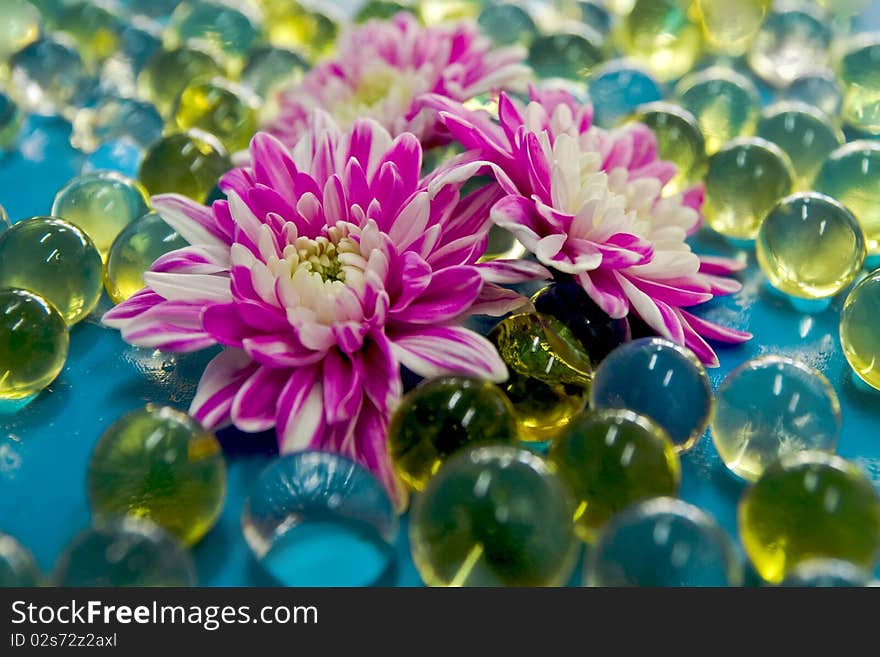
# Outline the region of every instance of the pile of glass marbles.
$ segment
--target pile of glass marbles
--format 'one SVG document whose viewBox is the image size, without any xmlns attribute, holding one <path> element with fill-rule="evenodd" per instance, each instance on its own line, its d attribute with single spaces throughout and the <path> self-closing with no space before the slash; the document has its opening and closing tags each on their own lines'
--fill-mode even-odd
<svg viewBox="0 0 880 657">
<path fill-rule="evenodd" d="M 431 585 L 561 585 L 572 581 L 583 545 L 587 548 L 579 581 L 586 585 L 742 585 L 750 576 L 739 547 L 707 512 L 679 499 L 683 458 L 708 432 L 729 472 L 748 483 L 737 509 L 741 549 L 759 580 L 796 586 L 867 585 L 880 555 L 880 497 L 861 468 L 834 454 L 843 423 L 836 390 L 819 371 L 793 358 L 769 355 L 749 360 L 729 373 L 714 393 L 706 371 L 689 351 L 647 333 L 641 322 L 608 319 L 577 286 L 559 281 L 533 295 L 534 312 L 519 313 L 485 329 L 511 372 L 504 385 L 456 376 L 421 382 L 408 392 L 392 418 L 387 444 L 397 475 L 414 497 L 407 519 L 412 558 L 423 581 Z M 880 305 L 880 266 L 880 76 L 880 38 L 856 33 L 858 4 L 711 0 L 429 0 L 415 4 L 373 0 L 358 5 L 355 21 L 414 10 L 427 22 L 470 17 L 498 44 L 522 43 L 539 78 L 555 78 L 595 105 L 595 122 L 609 128 L 635 119 L 654 129 L 661 156 L 680 168 L 664 194 L 705 182 L 707 225 L 747 259 L 753 253 L 770 286 L 801 312 L 828 313 L 831 298 L 849 290 L 839 321 L 845 356 L 860 381 L 880 390 L 880 338 L 873 328 Z M 217 181 L 272 108 L 272 94 L 330 51 L 344 18 L 335 3 L 299 2 L 0 0 L 0 151 L 23 154 L 36 117 L 51 116 L 69 123 L 70 144 L 82 154 L 82 172 L 57 192 L 48 216 L 0 220 L 0 409 L 12 415 L 50 387 L 65 365 L 72 330 L 102 307 L 102 290 L 116 304 L 139 290 L 150 263 L 185 244 L 149 207 L 149 196 L 173 191 L 202 202 L 218 196 Z M 94 525 L 74 537 L 47 577 L 18 541 L 0 533 L 0 585 L 195 585 L 197 578 L 190 548 L 216 524 L 226 498 L 226 458 L 216 437 L 174 408 L 152 403 L 121 418 L 104 432 L 91 453 L 86 488 Z M 274 583 L 290 585 L 394 584 L 400 518 L 386 491 L 367 470 L 339 455 L 308 451 L 275 459 L 253 483 L 241 514 L 242 537 Z"/>
</svg>

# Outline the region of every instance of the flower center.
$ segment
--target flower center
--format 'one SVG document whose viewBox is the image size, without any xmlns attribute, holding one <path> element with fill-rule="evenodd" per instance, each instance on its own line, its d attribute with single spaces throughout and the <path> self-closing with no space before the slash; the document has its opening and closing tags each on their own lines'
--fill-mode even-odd
<svg viewBox="0 0 880 657">
<path fill-rule="evenodd" d="M 340 248 L 348 247 L 348 242 L 354 242 L 349 238 L 344 238 L 345 242 L 340 246 L 332 242 L 325 237 L 321 236 L 313 240 L 303 237 L 298 238 L 293 246 L 296 258 L 288 256 L 288 261 L 292 264 L 291 276 L 299 269 L 304 269 L 314 274 L 319 275 L 324 282 L 333 281 L 345 282 L 345 274 L 342 263 L 339 259 Z"/>
</svg>

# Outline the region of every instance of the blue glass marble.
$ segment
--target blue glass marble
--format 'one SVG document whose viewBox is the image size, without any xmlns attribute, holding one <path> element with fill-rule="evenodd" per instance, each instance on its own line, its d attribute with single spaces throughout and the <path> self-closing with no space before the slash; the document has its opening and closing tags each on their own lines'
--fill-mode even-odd
<svg viewBox="0 0 880 657">
<path fill-rule="evenodd" d="M 79 111 L 74 119 L 71 140 L 73 146 L 86 152 L 93 152 L 101 143 L 126 137 L 139 145 L 144 150 L 160 139 L 164 126 L 164 122 L 158 110 L 153 104 L 133 98 L 111 96 L 102 99 L 93 107 L 85 108 Z"/>
<path fill-rule="evenodd" d="M 44 115 L 68 114 L 70 105 L 81 101 L 88 82 L 85 66 L 80 55 L 71 43 L 59 37 L 47 37 L 34 42 L 13 55 L 10 59 L 11 82 L 10 90 L 21 107 L 26 111 Z"/>
<path fill-rule="evenodd" d="M 691 448 L 704 433 L 712 412 L 712 389 L 706 371 L 694 354 L 687 349 L 664 338 L 642 338 L 622 345 L 608 355 L 595 372 L 592 386 L 590 403 L 592 408 L 625 408 L 649 417 L 666 430 L 676 447 L 682 451 Z"/>
<path fill-rule="evenodd" d="M 803 562 L 795 567 L 785 579 L 781 582 L 780 586 L 806 588 L 847 587 L 865 587 L 873 584 L 870 574 L 863 569 L 849 562 L 835 559 L 825 559 L 819 558 Z"/>
<path fill-rule="evenodd" d="M 635 505 L 617 515 L 604 530 L 596 546 L 588 555 L 585 567 L 584 582 L 586 586 L 705 587 L 740 586 L 743 578 L 743 565 L 730 540 L 713 518 L 695 506 L 674 498 L 655 498 Z"/>
<path fill-rule="evenodd" d="M 31 587 L 38 586 L 40 582 L 40 574 L 32 555 L 21 543 L 11 536 L 0 532 L 0 588 L 15 587 Z"/>
<path fill-rule="evenodd" d="M 594 122 L 601 127 L 610 128 L 630 115 L 640 105 L 660 100 L 663 96 L 660 86 L 649 73 L 637 65 L 625 60 L 617 60 L 607 63 L 595 71 L 588 81 L 589 94 L 594 107 Z"/>
<path fill-rule="evenodd" d="M 0 152 L 11 149 L 14 147 L 22 126 L 22 115 L 16 103 L 7 94 L 0 90 Z"/>
<path fill-rule="evenodd" d="M 81 173 L 84 174 L 102 170 L 108 170 L 120 173 L 131 178 L 136 178 L 145 152 L 140 146 L 125 136 L 119 139 L 108 141 L 98 146 L 96 150 L 88 155 L 83 162 Z"/>
<path fill-rule="evenodd" d="M 363 586 L 380 583 L 392 572 L 395 565 L 392 545 L 398 530 L 398 522 L 392 502 L 380 482 L 362 466 L 340 455 L 316 451 L 305 451 L 281 457 L 265 469 L 252 489 L 243 509 L 241 521 L 244 536 L 258 562 L 281 586 Z"/>
</svg>

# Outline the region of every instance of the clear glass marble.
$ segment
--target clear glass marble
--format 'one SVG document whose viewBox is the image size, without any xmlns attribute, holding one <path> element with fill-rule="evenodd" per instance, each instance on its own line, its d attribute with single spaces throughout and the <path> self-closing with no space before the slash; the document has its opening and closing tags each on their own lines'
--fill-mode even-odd
<svg viewBox="0 0 880 657">
<path fill-rule="evenodd" d="M 843 93 L 836 75 L 828 70 L 805 73 L 794 78 L 786 91 L 786 98 L 793 101 L 805 103 L 826 114 L 832 122 L 839 123 L 843 104 Z"/>
<path fill-rule="evenodd" d="M 34 42 L 14 54 L 9 61 L 11 76 L 10 92 L 14 93 L 14 98 L 25 111 L 45 115 L 70 114 L 69 106 L 79 101 L 88 82 L 88 77 L 83 60 L 74 45 L 58 36 L 43 38 Z"/>
</svg>

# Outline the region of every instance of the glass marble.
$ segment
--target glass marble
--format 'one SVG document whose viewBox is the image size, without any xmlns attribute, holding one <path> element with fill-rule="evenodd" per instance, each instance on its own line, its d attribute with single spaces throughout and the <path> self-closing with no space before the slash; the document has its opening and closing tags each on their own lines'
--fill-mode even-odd
<svg viewBox="0 0 880 657">
<path fill-rule="evenodd" d="M 530 44 L 528 62 L 539 77 L 554 78 L 583 79 L 598 64 L 604 59 L 601 36 L 585 26 L 578 30 L 565 30 L 539 36 Z"/>
<path fill-rule="evenodd" d="M 495 44 L 502 45 L 522 44 L 528 46 L 536 37 L 538 31 L 534 21 L 525 8 L 514 2 L 499 2 L 486 5 L 479 14 L 478 23 L 482 31 L 492 39 Z"/>
<path fill-rule="evenodd" d="M 559 586 L 568 581 L 576 561 L 579 544 L 573 529 L 573 504 L 563 483 L 542 458 L 528 451 L 510 446 L 497 445 L 472 448 L 457 454 L 444 465 L 413 504 L 410 520 L 410 541 L 414 562 L 424 582 L 431 586 Z"/>
<path fill-rule="evenodd" d="M 11 150 L 15 145 L 22 126 L 22 115 L 17 105 L 12 98 L 2 91 L 0 91 L 0 153 L 5 150 Z"/>
<path fill-rule="evenodd" d="M 27 289 L 43 297 L 53 305 L 69 325 L 75 324 L 88 315 L 98 302 L 102 287 L 102 263 L 100 255 L 90 238 L 80 228 L 55 217 L 35 217 L 17 223 L 0 235 L 0 286 Z"/>
<path fill-rule="evenodd" d="M 866 248 L 863 231 L 849 210 L 830 197 L 813 192 L 794 194 L 783 199 L 769 213 L 760 226 L 756 242 L 757 261 L 772 285 L 786 294 L 803 299 L 821 299 L 831 297 L 849 286 L 860 271 L 865 260 Z"/>
<path fill-rule="evenodd" d="M 650 127 L 656 136 L 659 157 L 676 165 L 677 173 L 666 185 L 663 190 L 664 195 L 675 195 L 701 180 L 706 168 L 706 143 L 697 120 L 689 111 L 675 104 L 664 102 L 656 102 L 641 106 L 637 110 L 632 119 Z"/>
<path fill-rule="evenodd" d="M 295 0 L 257 0 L 262 11 L 265 36 L 271 45 L 304 52 L 311 59 L 331 54 L 340 28 L 333 19 L 320 12 L 311 10 L 302 3 Z"/>
<path fill-rule="evenodd" d="M 609 355 L 596 370 L 591 390 L 590 403 L 592 409 L 610 408 L 629 409 L 653 420 L 666 431 L 678 450 L 686 450 L 693 446 L 706 430 L 712 410 L 712 389 L 705 369 L 691 351 L 664 338 L 642 338 L 620 346 Z"/>
<path fill-rule="evenodd" d="M 398 530 L 397 515 L 388 494 L 379 481 L 364 467 L 342 456 L 327 452 L 306 451 L 284 456 L 273 462 L 262 472 L 252 488 L 243 508 L 241 522 L 244 536 L 258 562 L 281 586 L 369 586 L 387 581 L 394 570 L 395 560 L 393 546 Z"/>
<path fill-rule="evenodd" d="M 716 587 L 741 586 L 743 579 L 742 564 L 729 538 L 712 517 L 696 507 L 677 499 L 662 497 L 648 500 L 632 506 L 620 513 L 607 525 L 594 549 L 588 554 L 584 569 L 584 582 L 586 586 L 603 587 L 637 586 L 648 587 Z"/>
<path fill-rule="evenodd" d="M 703 212 L 709 226 L 722 235 L 739 240 L 753 240 L 757 235 L 759 227 L 769 211 L 784 197 L 791 193 L 794 181 L 794 171 L 789 158 L 777 145 L 760 138 L 740 138 L 727 144 L 709 158 Z"/>
<path fill-rule="evenodd" d="M 415 8 L 408 2 L 403 3 L 390 0 L 368 0 L 362 4 L 355 17 L 355 22 L 360 23 L 372 19 L 388 20 L 400 12 L 414 12 Z"/>
<path fill-rule="evenodd" d="M 872 255 L 880 253 L 880 205 L 877 201 L 880 196 L 880 142 L 868 140 L 857 140 L 842 146 L 831 153 L 819 171 L 814 182 L 815 190 L 828 195 L 845 205 L 854 215 L 864 230 L 867 241 L 868 252 Z"/>
<path fill-rule="evenodd" d="M 841 312 L 839 334 L 845 357 L 856 376 L 873 388 L 880 390 L 880 334 L 876 329 L 876 319 L 880 310 L 880 270 L 876 270 L 861 281 L 848 295 Z"/>
<path fill-rule="evenodd" d="M 10 221 L 7 213 L 4 207 L 0 204 L 0 233 L 10 227 Z"/>
<path fill-rule="evenodd" d="M 772 463 L 807 450 L 835 452 L 842 423 L 840 403 L 833 387 L 823 374 L 801 362 L 785 357 L 769 355 L 747 361 L 729 373 L 716 392 L 715 411 L 711 426 L 712 437 L 721 459 L 732 472 L 748 481 L 756 481 Z"/>
<path fill-rule="evenodd" d="M 831 24 L 807 2 L 778 6 L 768 14 L 756 36 L 747 55 L 748 65 L 755 74 L 770 85 L 784 89 L 798 76 L 828 67 L 829 49 L 833 34 Z"/>
<path fill-rule="evenodd" d="M 27 399 L 44 389 L 54 381 L 64 366 L 68 353 L 69 337 L 66 323 L 56 309 L 45 299 L 26 290 L 7 288 L 0 290 L 0 399 L 5 400 Z"/>
<path fill-rule="evenodd" d="M 863 569 L 849 562 L 835 559 L 820 559 L 806 561 L 793 568 L 789 575 L 779 585 L 786 587 L 813 588 L 840 587 L 864 587 L 872 585 L 870 574 Z"/>
<path fill-rule="evenodd" d="M 553 316 L 536 313 L 525 313 L 511 316 L 498 323 L 488 335 L 508 367 L 509 379 L 500 386 L 513 404 L 519 427 L 519 438 L 529 441 L 542 441 L 554 438 L 586 405 L 592 373 L 591 362 L 581 343 L 564 324 Z"/>
<path fill-rule="evenodd" d="M 143 148 L 147 148 L 160 138 L 164 127 L 164 122 L 161 115 L 153 104 L 132 98 L 112 96 L 102 98 L 95 106 L 79 110 L 73 119 L 73 131 L 71 135 L 71 144 L 78 149 L 91 154 L 101 143 L 126 137 Z"/>
<path fill-rule="evenodd" d="M 696 118 L 705 140 L 707 154 L 711 155 L 718 151 L 722 146 L 734 138 L 753 134 L 759 118 L 760 104 L 758 93 L 755 87 L 748 78 L 728 68 L 717 66 L 711 67 L 690 75 L 681 80 L 674 90 L 682 106 Z"/>
<path fill-rule="evenodd" d="M 156 19 L 162 19 L 167 18 L 180 3 L 179 0 L 126 0 L 126 5 L 129 11 L 135 16 L 144 16 Z"/>
<path fill-rule="evenodd" d="M 178 193 L 202 203 L 214 187 L 221 176 L 233 167 L 225 149 L 213 135 L 197 129 L 191 129 L 184 132 L 172 134 L 162 138 L 148 150 L 142 162 L 138 178 L 152 196 L 163 193 Z"/>
<path fill-rule="evenodd" d="M 840 81 L 843 88 L 844 96 L 842 115 L 844 122 L 854 128 L 873 135 L 880 135 L 880 36 L 876 35 L 856 38 L 844 54 L 839 64 Z"/>
<path fill-rule="evenodd" d="M 196 585 L 196 570 L 191 556 L 180 543 L 153 523 L 141 519 L 126 517 L 102 521 L 76 535 L 59 558 L 53 573 L 52 582 L 54 586 L 77 587 L 187 587 Z"/>
<path fill-rule="evenodd" d="M 93 67 L 99 62 L 109 57 L 119 49 L 122 20 L 113 8 L 114 4 L 91 0 L 70 2 L 63 5 L 58 18 L 58 29 L 72 38 L 77 46 L 77 50 L 86 62 Z"/>
<path fill-rule="evenodd" d="M 158 23 L 143 16 L 136 15 L 131 17 L 124 26 L 121 35 L 121 54 L 129 64 L 135 73 L 139 72 L 149 60 L 162 46 L 161 29 Z"/>
<path fill-rule="evenodd" d="M 839 457 L 822 452 L 802 452 L 792 457 L 772 464 L 740 500 L 738 511 L 739 532 L 745 551 L 759 575 L 771 583 L 780 583 L 799 564 L 815 558 L 830 558 L 848 561 L 867 570 L 872 570 L 880 553 L 880 500 L 869 479 L 859 467 Z"/>
<path fill-rule="evenodd" d="M 693 68 L 702 51 L 703 41 L 700 27 L 689 16 L 689 2 L 685 0 L 636 0 L 631 11 L 619 21 L 616 35 L 618 44 L 623 53 L 643 63 L 658 80 L 665 82 L 678 78 Z"/>
<path fill-rule="evenodd" d="M 91 153 L 84 158 L 81 171 L 82 174 L 105 170 L 112 170 L 130 178 L 136 178 L 144 155 L 143 149 L 137 144 L 126 137 L 108 141 L 100 145 Z"/>
<path fill-rule="evenodd" d="M 843 104 L 843 93 L 836 75 L 830 71 L 817 71 L 800 75 L 793 80 L 786 91 L 786 99 L 807 104 L 822 112 L 830 118 L 835 124 L 839 122 Z"/>
<path fill-rule="evenodd" d="M 513 407 L 499 387 L 487 381 L 457 376 L 424 381 L 405 396 L 393 414 L 388 431 L 388 450 L 397 474 L 408 488 L 421 491 L 450 456 L 464 447 L 479 443 L 494 442 L 513 442 L 517 436 L 517 424 Z"/>
<path fill-rule="evenodd" d="M 138 90 L 142 99 L 154 104 L 163 116 L 170 115 L 180 94 L 187 85 L 199 79 L 209 79 L 223 74 L 218 62 L 209 54 L 193 47 L 183 46 L 175 49 L 159 51 L 149 60 L 138 76 Z"/>
<path fill-rule="evenodd" d="M 3 19 L 0 23 L 0 62 L 5 60 L 14 53 L 22 49 L 37 40 L 40 34 L 40 12 L 30 3 L 24 0 L 4 0 L 0 9 Z"/>
<path fill-rule="evenodd" d="M 480 257 L 479 262 L 485 262 L 497 259 L 520 258 L 525 255 L 526 250 L 522 243 L 510 232 L 494 225 L 490 226 L 485 253 Z M 453 146 L 448 149 L 435 148 L 425 154 L 423 161 L 423 171 L 430 171 L 448 158 L 458 153 L 457 147 Z M 490 106 L 475 107 L 473 99 L 464 105 L 470 109 L 483 109 L 497 116 L 497 100 Z M 430 158 L 437 156 L 433 163 Z"/>
<path fill-rule="evenodd" d="M 150 212 L 133 221 L 125 227 L 112 244 L 106 263 L 104 275 L 104 286 L 112 301 L 117 304 L 129 298 L 145 286 L 143 275 L 159 257 L 175 250 L 187 247 L 188 243 L 156 213 Z"/>
<path fill-rule="evenodd" d="M 574 495 L 576 504 L 574 518 L 576 531 L 582 539 L 592 542 L 608 521 L 616 514 L 633 503 L 654 497 L 677 495 L 680 481 L 680 465 L 678 456 L 666 432 L 651 420 L 628 410 L 602 409 L 585 413 L 571 422 L 551 445 L 548 458 Z"/>
<path fill-rule="evenodd" d="M 251 139 L 258 128 L 258 110 L 260 103 L 259 97 L 247 88 L 220 78 L 208 80 L 194 81 L 182 91 L 178 100 L 174 118 L 177 126 L 181 131 L 196 127 L 215 136 L 231 152 L 246 149 Z"/>
<path fill-rule="evenodd" d="M 713 50 L 728 55 L 743 55 L 758 31 L 771 4 L 771 0 L 740 0 L 734 3 L 727 0 L 698 0 L 696 6 L 707 43 Z"/>
<path fill-rule="evenodd" d="M 19 587 L 34 587 L 39 585 L 41 577 L 34 559 L 28 550 L 12 536 L 0 532 L 0 588 Z"/>
<path fill-rule="evenodd" d="M 241 82 L 263 98 L 270 96 L 274 90 L 288 83 L 293 83 L 300 79 L 308 68 L 308 64 L 304 58 L 295 51 L 271 46 L 265 46 L 256 49 L 249 54 L 248 60 L 241 74 Z"/>
<path fill-rule="evenodd" d="M 778 145 L 789 157 L 795 172 L 795 188 L 801 190 L 811 189 L 814 178 L 829 154 L 845 142 L 844 134 L 821 112 L 801 103 L 781 102 L 765 109 L 757 126 L 756 135 Z"/>
<path fill-rule="evenodd" d="M 87 81 L 87 75 L 84 63 L 76 48 L 60 36 L 39 39 L 12 55 L 9 61 L 11 76 L 10 92 L 24 111 L 44 115 L 53 115 L 66 112 L 69 105 L 79 98 Z"/>
<path fill-rule="evenodd" d="M 94 447 L 87 473 L 87 491 L 94 518 L 103 518 L 124 515 L 150 519 L 188 545 L 198 542 L 216 522 L 222 509 L 226 490 L 226 465 L 220 445 L 215 436 L 205 430 L 194 420 L 185 414 L 172 408 L 149 405 L 127 414 L 108 428 Z"/>
<path fill-rule="evenodd" d="M 477 18 L 481 8 L 486 2 L 482 0 L 418 0 L 419 15 L 425 24 L 431 25 L 443 22 Z"/>
<path fill-rule="evenodd" d="M 660 100 L 663 94 L 658 84 L 651 75 L 637 66 L 624 60 L 614 60 L 603 65 L 592 74 L 588 81 L 589 96 L 594 106 L 594 122 L 601 127 L 611 128 L 633 112 L 638 106 Z"/>
<path fill-rule="evenodd" d="M 612 26 L 612 17 L 609 10 L 609 3 L 602 0 L 578 0 L 576 3 L 580 13 L 580 20 L 597 31 L 604 36 L 610 35 Z"/>
<path fill-rule="evenodd" d="M 91 239 L 105 261 L 113 242 L 122 230 L 134 220 L 148 212 L 148 201 L 145 190 L 139 183 L 114 171 L 100 171 L 82 175 L 73 179 L 57 192 L 52 207 L 52 215 L 59 217 L 83 230 Z"/>
</svg>

